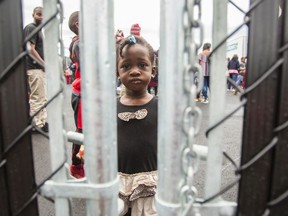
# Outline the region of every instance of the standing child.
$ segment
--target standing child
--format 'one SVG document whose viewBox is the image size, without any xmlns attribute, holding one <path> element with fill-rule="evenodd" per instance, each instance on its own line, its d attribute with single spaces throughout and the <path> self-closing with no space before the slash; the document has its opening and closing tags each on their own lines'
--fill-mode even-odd
<svg viewBox="0 0 288 216">
<path fill-rule="evenodd" d="M 147 92 L 147 86 L 153 76 L 155 76 L 155 68 L 153 68 L 154 58 L 153 48 L 144 38 L 131 35 L 123 40 L 121 44 L 117 47 L 117 75 L 126 88 L 124 95 L 117 99 L 118 157 L 118 167 L 120 182 L 120 188 L 119 197 L 123 200 L 125 205 L 124 209 L 120 215 L 147 216 L 157 215 L 155 205 L 155 198 L 157 175 L 157 97 L 152 95 Z"/>
<path fill-rule="evenodd" d="M 74 117 L 76 128 L 76 132 L 82 133 L 82 113 L 81 90 L 81 82 L 80 71 L 79 38 L 79 12 L 78 11 L 71 13 L 69 20 L 69 29 L 77 35 L 73 38 L 69 48 L 70 54 L 70 58 L 72 62 L 75 66 L 75 79 L 72 84 L 72 93 L 71 102 L 74 113 Z M 85 176 L 84 172 L 83 159 L 78 157 L 77 155 L 80 149 L 80 145 L 73 144 L 72 149 L 72 164 L 70 168 L 71 175 L 77 178 L 82 178 Z"/>
</svg>

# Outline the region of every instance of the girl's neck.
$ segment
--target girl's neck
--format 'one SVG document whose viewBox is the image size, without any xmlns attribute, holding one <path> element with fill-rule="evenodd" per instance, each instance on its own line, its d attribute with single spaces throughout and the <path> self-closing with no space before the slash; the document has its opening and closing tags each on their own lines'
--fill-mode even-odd
<svg viewBox="0 0 288 216">
<path fill-rule="evenodd" d="M 126 92 L 126 94 L 125 94 L 121 97 L 120 102 L 125 105 L 143 105 L 147 103 L 152 99 L 153 95 L 152 95 L 147 92 L 146 92 L 142 94 L 130 94 Z"/>
</svg>

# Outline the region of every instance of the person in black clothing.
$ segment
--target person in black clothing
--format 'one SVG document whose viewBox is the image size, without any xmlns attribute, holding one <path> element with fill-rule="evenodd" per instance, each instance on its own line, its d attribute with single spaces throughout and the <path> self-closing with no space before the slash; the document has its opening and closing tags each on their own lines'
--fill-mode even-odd
<svg viewBox="0 0 288 216">
<path fill-rule="evenodd" d="M 44 68 L 42 65 L 44 65 L 43 36 L 41 31 L 40 31 L 31 38 L 28 43 L 30 44 L 31 48 L 31 57 L 27 55 L 26 62 L 26 66 L 30 93 L 29 98 L 30 110 L 30 114 L 33 115 L 47 102 L 46 89 L 46 78 Z M 42 7 L 36 7 L 33 11 L 32 17 L 34 18 L 34 22 L 27 25 L 24 29 L 24 37 L 27 38 L 41 23 L 43 19 L 42 12 Z M 33 119 L 35 126 L 45 132 L 48 132 L 48 124 L 46 121 L 47 117 L 47 113 L 44 107 Z"/>
<path fill-rule="evenodd" d="M 119 196 L 124 202 L 124 209 L 120 215 L 147 216 L 157 215 L 155 205 L 155 199 L 157 176 L 157 106 L 158 102 L 157 97 L 148 93 L 147 88 L 152 77 L 156 75 L 155 67 L 153 67 L 154 59 L 154 51 L 150 44 L 142 37 L 131 35 L 124 39 L 117 48 L 117 74 L 126 89 L 123 95 L 117 99 L 117 123 L 118 145 L 118 168 L 120 183 L 120 189 Z"/>
<path fill-rule="evenodd" d="M 238 76 L 238 72 L 240 68 L 240 64 L 238 59 L 238 55 L 236 54 L 234 54 L 232 58 L 228 63 L 227 67 L 228 69 L 230 78 L 236 83 Z M 232 85 L 228 82 L 228 90 L 231 90 Z"/>
</svg>

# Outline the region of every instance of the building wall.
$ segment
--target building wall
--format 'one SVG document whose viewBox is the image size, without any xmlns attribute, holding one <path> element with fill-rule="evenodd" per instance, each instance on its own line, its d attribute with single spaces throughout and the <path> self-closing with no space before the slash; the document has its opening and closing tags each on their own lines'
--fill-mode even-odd
<svg viewBox="0 0 288 216">
<path fill-rule="evenodd" d="M 240 36 L 238 37 L 228 41 L 227 44 L 227 48 L 226 57 L 232 58 L 234 54 L 237 54 L 239 58 L 247 56 L 248 37 L 246 36 Z"/>
</svg>

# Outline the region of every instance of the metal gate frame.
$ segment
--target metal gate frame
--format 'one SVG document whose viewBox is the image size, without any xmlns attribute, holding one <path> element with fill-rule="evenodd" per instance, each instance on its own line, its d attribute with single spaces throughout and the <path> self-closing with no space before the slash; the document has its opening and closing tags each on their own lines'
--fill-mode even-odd
<svg viewBox="0 0 288 216">
<path fill-rule="evenodd" d="M 159 128 L 158 145 L 159 185 L 157 195 L 157 205 L 160 215 L 287 215 L 288 179 L 287 143 L 288 137 L 288 76 L 287 72 L 288 60 L 287 41 L 288 43 L 288 5 L 286 1 L 250 0 L 250 8 L 242 25 L 228 36 L 225 16 L 228 2 L 237 7 L 231 0 L 213 0 L 214 20 L 212 63 L 211 88 L 215 94 L 211 95 L 210 114 L 217 109 L 220 114 L 211 118 L 207 132 L 209 149 L 207 156 L 201 148 L 193 144 L 193 137 L 197 135 L 197 124 L 201 115 L 191 100 L 195 95 L 196 90 L 191 83 L 195 71 L 199 70 L 195 57 L 202 43 L 195 42 L 192 37 L 197 30 L 203 31 L 199 14 L 199 21 L 193 14 L 193 7 L 200 7 L 201 1 L 182 1 L 161 0 L 161 29 L 160 69 Z M 63 91 L 62 61 L 58 55 L 59 31 L 62 15 L 62 6 L 59 0 L 44 0 L 45 21 L 37 30 L 45 26 L 45 58 L 49 92 L 47 106 L 50 125 L 50 140 L 51 158 L 53 173 L 39 185 L 35 186 L 30 131 L 33 127 L 28 116 L 28 107 L 25 101 L 27 87 L 24 72 L 24 57 L 30 52 L 20 50 L 22 38 L 18 28 L 21 19 L 10 19 L 12 9 L 21 15 L 21 1 L 7 1 L 1 1 L 1 16 L 9 17 L 9 21 L 14 20 L 16 24 L 9 26 L 1 38 L 3 49 L 9 35 L 13 35 L 19 46 L 9 52 L 1 53 L 0 95 L 1 99 L 0 134 L 0 185 L 3 192 L 0 197 L 0 203 L 4 215 L 38 215 L 37 196 L 39 192 L 44 196 L 55 200 L 56 215 L 70 215 L 69 197 L 83 198 L 87 200 L 87 215 L 116 215 L 118 211 L 117 195 L 118 191 L 116 140 L 116 113 L 115 76 L 111 71 L 115 71 L 115 44 L 113 39 L 113 0 L 86 0 L 82 2 L 80 13 L 81 33 L 81 55 L 84 116 L 85 169 L 87 177 L 84 182 L 72 183 L 67 178 L 64 166 L 66 162 L 65 147 L 67 140 L 77 139 L 81 142 L 83 137 L 64 130 L 62 111 Z M 241 92 L 240 105 L 225 117 L 222 109 L 225 103 L 224 99 L 220 101 L 215 99 L 224 98 L 225 90 L 224 64 L 218 63 L 225 52 L 226 42 L 240 27 L 249 24 L 249 38 L 247 88 Z M 224 154 L 235 167 L 237 179 L 225 188 L 220 188 L 222 159 L 221 141 L 223 134 L 222 123 L 245 105 L 242 158 L 240 167 L 228 156 Z M 207 157 L 207 175 L 204 200 L 198 200 L 193 181 L 195 162 L 187 158 Z M 222 201 L 221 194 L 240 181 L 237 212 L 236 203 Z M 25 171 L 26 186 L 15 190 L 10 189 L 22 186 L 17 175 Z M 23 111 L 22 115 L 4 115 L 15 108 L 15 103 Z M 21 85 L 13 94 L 21 100 L 10 100 L 9 94 L 14 91 L 14 84 Z M 23 160 L 30 161 L 24 170 L 19 162 Z M 282 6 L 282 15 L 278 18 L 278 4 Z M 10 131 L 4 129 L 11 126 L 18 125 Z M 270 26 L 270 34 L 266 34 L 266 28 Z M 63 56 L 63 48 L 60 40 L 61 52 Z M 97 64 L 89 64 L 96 59 Z M 92 112 L 95 118 L 89 118 Z M 224 31 L 218 32 L 218 27 Z M 216 186 L 211 186 L 216 180 Z M 177 166 L 182 169 L 173 169 Z M 171 86 L 175 86 L 173 92 Z"/>
</svg>

